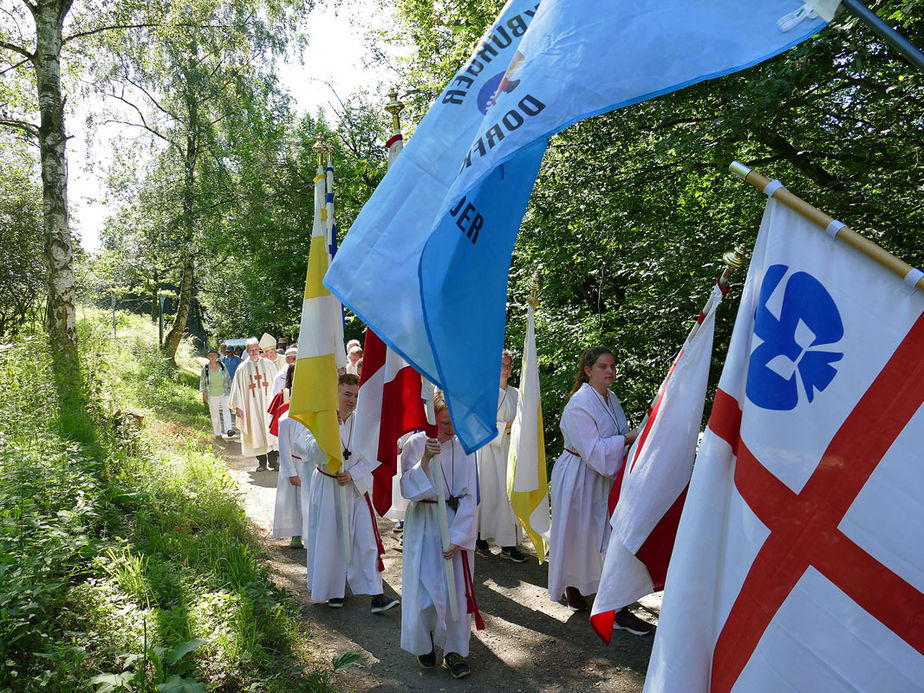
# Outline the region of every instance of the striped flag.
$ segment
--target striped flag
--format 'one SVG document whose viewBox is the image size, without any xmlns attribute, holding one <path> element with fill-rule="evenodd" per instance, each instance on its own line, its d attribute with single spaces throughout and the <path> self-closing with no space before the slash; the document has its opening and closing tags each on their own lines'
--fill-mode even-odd
<svg viewBox="0 0 924 693">
<path fill-rule="evenodd" d="M 327 456 L 328 472 L 335 473 L 341 468 L 342 460 L 337 412 L 338 404 L 337 369 L 346 366 L 343 337 L 342 309 L 340 303 L 322 284 L 322 279 L 328 268 L 326 188 L 324 172 L 319 163 L 314 183 L 314 217 L 300 327 L 298 356 L 290 403 L 289 416 L 305 425 L 311 432 Z"/>
<path fill-rule="evenodd" d="M 614 486 L 614 493 L 618 499 L 610 521 L 613 532 L 608 544 L 599 588 L 594 602 L 590 623 L 600 638 L 608 644 L 612 636 L 615 613 L 643 596 L 662 589 L 690 479 L 701 425 L 711 360 L 716 310 L 726 289 L 716 285 L 662 384 L 641 427 L 640 433 Z"/>
<path fill-rule="evenodd" d="M 517 414 L 511 429 L 507 483 L 507 492 L 514 512 L 533 544 L 541 565 L 548 551 L 548 539 L 550 528 L 550 517 L 547 472 L 545 454 L 540 390 L 535 340 L 535 323 L 534 306 L 529 304 L 527 316 L 528 323 L 523 355 Z"/>
</svg>

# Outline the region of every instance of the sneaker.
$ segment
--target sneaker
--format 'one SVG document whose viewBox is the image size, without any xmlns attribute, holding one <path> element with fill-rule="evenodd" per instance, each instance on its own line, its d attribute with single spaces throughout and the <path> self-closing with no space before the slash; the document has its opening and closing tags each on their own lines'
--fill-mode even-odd
<svg viewBox="0 0 924 693">
<path fill-rule="evenodd" d="M 400 604 L 397 599 L 389 598 L 382 594 L 372 596 L 371 605 L 371 613 L 382 613 Z"/>
<path fill-rule="evenodd" d="M 228 429 L 226 433 L 229 438 L 234 436 L 235 434 L 235 430 L 233 429 Z"/>
<path fill-rule="evenodd" d="M 293 536 L 290 541 L 289 548 L 298 549 L 304 548 L 302 541 L 300 536 Z"/>
<path fill-rule="evenodd" d="M 427 654 L 417 656 L 417 660 L 421 667 L 426 668 L 434 668 L 436 661 L 435 649 L 431 649 L 431 652 Z"/>
<path fill-rule="evenodd" d="M 261 463 L 262 464 L 258 464 L 258 465 L 254 471 L 257 472 L 262 472 L 267 471 L 267 467 L 266 465 Z"/>
<path fill-rule="evenodd" d="M 468 676 L 471 672 L 469 667 L 462 656 L 457 653 L 451 652 L 445 655 L 443 662 L 443 666 L 448 669 L 450 674 L 453 678 L 460 679 Z"/>
<path fill-rule="evenodd" d="M 481 554 L 486 555 L 491 555 L 489 544 L 487 540 L 477 539 L 476 542 L 476 551 Z"/>
<path fill-rule="evenodd" d="M 586 611 L 588 607 L 585 598 L 576 587 L 568 586 L 566 590 L 567 603 L 569 607 L 578 611 Z"/>
<path fill-rule="evenodd" d="M 398 521 L 393 527 L 392 531 L 397 534 L 403 532 L 404 526 L 404 522 L 402 521 Z"/>
<path fill-rule="evenodd" d="M 522 563 L 527 560 L 526 556 L 519 551 L 516 547 L 505 547 L 501 549 L 500 557 L 510 560 L 516 563 Z"/>
<path fill-rule="evenodd" d="M 651 633 L 655 630 L 655 626 L 632 613 L 627 608 L 623 608 L 616 612 L 614 622 L 614 630 L 625 630 L 633 634 L 641 636 L 647 635 Z"/>
<path fill-rule="evenodd" d="M 328 607 L 333 608 L 342 608 L 344 605 L 344 598 L 330 598 L 327 602 Z"/>
<path fill-rule="evenodd" d="M 278 471 L 279 467 L 279 466 L 278 462 L 274 462 L 270 461 L 269 463 L 268 461 L 268 467 L 270 471 Z"/>
</svg>

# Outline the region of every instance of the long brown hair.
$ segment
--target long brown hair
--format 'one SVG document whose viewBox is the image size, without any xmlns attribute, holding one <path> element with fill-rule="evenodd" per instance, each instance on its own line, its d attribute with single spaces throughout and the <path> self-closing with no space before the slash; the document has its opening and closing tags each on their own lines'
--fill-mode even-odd
<svg viewBox="0 0 924 693">
<path fill-rule="evenodd" d="M 582 354 L 578 364 L 575 380 L 570 395 L 575 394 L 580 388 L 583 383 L 589 382 L 589 378 L 584 371 L 584 367 L 592 367 L 601 356 L 606 355 L 614 356 L 612 352 L 607 348 L 603 347 L 592 347 L 585 350 Z"/>
</svg>

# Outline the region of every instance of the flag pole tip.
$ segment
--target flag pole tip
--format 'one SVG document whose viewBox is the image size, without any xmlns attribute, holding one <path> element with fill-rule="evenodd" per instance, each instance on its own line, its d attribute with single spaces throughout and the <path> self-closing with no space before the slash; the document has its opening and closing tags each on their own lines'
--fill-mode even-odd
<svg viewBox="0 0 924 693">
<path fill-rule="evenodd" d="M 729 166 L 729 170 L 735 175 L 741 179 L 745 180 L 747 176 L 752 170 L 751 168 L 742 163 L 738 161 L 733 161 Z"/>
</svg>

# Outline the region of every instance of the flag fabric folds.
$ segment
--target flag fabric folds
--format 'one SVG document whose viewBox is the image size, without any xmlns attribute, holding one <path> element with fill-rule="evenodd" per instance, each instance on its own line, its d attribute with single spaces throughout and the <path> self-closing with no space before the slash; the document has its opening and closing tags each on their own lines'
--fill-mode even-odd
<svg viewBox="0 0 924 693">
<path fill-rule="evenodd" d="M 314 183 L 314 216 L 299 335 L 299 346 L 288 416 L 304 424 L 311 432 L 327 456 L 327 465 L 329 473 L 337 473 L 342 463 L 342 455 L 337 414 L 338 402 L 337 369 L 346 365 L 343 337 L 342 308 L 339 302 L 323 285 L 321 280 L 328 268 L 326 192 L 324 172 L 319 164 Z"/>
<path fill-rule="evenodd" d="M 809 37 L 824 25 L 821 19 L 807 19 L 788 32 L 781 31 L 776 20 L 801 6 L 801 0 L 769 0 L 758 4 L 724 0 L 615 0 L 606 4 L 585 0 L 544 0 L 541 5 L 511 0 L 423 119 L 415 135 L 358 216 L 326 278 L 327 286 L 388 344 L 445 391 L 457 433 L 467 452 L 475 449 L 496 435 L 494 384 L 497 356 L 503 345 L 507 279 L 512 248 L 549 137 L 579 119 L 641 101 L 758 63 Z"/>
<path fill-rule="evenodd" d="M 917 690 L 924 678 L 924 494 L 920 464 L 924 433 L 924 294 L 771 198 L 759 232 L 720 383 L 694 469 L 668 573 L 661 616 L 644 690 L 654 691 Z"/>
<path fill-rule="evenodd" d="M 608 545 L 599 589 L 595 598 L 590 621 L 598 636 L 608 644 L 612 636 L 615 612 L 643 596 L 662 589 L 694 461 L 706 395 L 711 358 L 716 311 L 724 291 L 717 285 L 713 289 L 709 298 L 661 386 L 623 468 L 617 503 L 610 522 L 613 530 Z"/>
<path fill-rule="evenodd" d="M 384 516 L 392 504 L 393 478 L 397 472 L 397 441 L 403 434 L 426 427 L 426 415 L 421 395 L 422 383 L 419 373 L 382 341 L 371 329 L 367 328 L 363 348 L 363 369 L 355 415 L 354 448 L 368 459 L 378 462 L 373 471 L 373 486 L 372 503 L 379 515 Z M 403 139 L 397 117 L 395 117 L 394 133 L 386 144 L 389 168 L 394 164 L 403 147 Z"/>
<path fill-rule="evenodd" d="M 379 515 L 384 515 L 392 505 L 392 479 L 397 472 L 397 441 L 405 433 L 424 429 L 427 423 L 421 391 L 422 384 L 420 375 L 398 355 L 387 347 L 369 328 L 365 334 L 363 358 L 363 371 L 355 417 L 354 448 L 368 459 L 377 461 L 378 465 L 373 471 L 373 487 L 372 502 Z"/>
<path fill-rule="evenodd" d="M 527 331 L 524 343 L 517 414 L 512 425 L 507 472 L 507 491 L 514 513 L 532 542 L 541 565 L 548 552 L 548 542 L 550 527 L 550 513 L 541 403 L 535 336 L 535 311 L 533 305 L 528 305 L 527 320 Z"/>
</svg>

